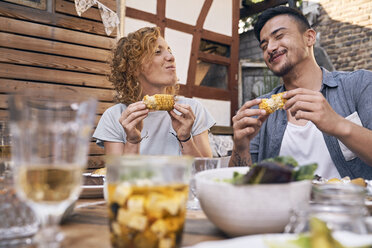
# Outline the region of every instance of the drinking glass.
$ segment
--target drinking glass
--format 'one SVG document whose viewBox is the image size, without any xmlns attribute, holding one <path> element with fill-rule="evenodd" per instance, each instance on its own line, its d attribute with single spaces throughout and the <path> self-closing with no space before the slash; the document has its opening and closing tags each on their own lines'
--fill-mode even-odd
<svg viewBox="0 0 372 248">
<path fill-rule="evenodd" d="M 151 156 L 127 155 L 125 156 L 116 156 L 106 157 L 107 177 L 106 175 L 105 193 L 109 210 L 109 215 L 112 247 L 130 247 L 134 248 L 151 247 L 167 247 L 172 248 L 180 246 L 185 217 L 188 189 L 189 176 L 193 159 L 188 156 Z"/>
<path fill-rule="evenodd" d="M 22 201 L 16 196 L 13 181 L 13 168 L 11 160 L 11 134 L 10 136 L 8 121 L 5 119 L 1 119 L 0 122 L 0 221 L 0 247 L 5 247 L 31 244 L 32 236 L 38 231 L 38 222 L 32 210 Z"/>
<path fill-rule="evenodd" d="M 192 165 L 191 176 L 192 174 L 189 185 L 190 190 L 189 193 L 189 199 L 187 203 L 187 209 L 192 210 L 199 210 L 201 209 L 199 201 L 197 198 L 196 194 L 197 188 L 196 190 L 195 174 L 202 171 L 212 169 L 220 168 L 220 159 L 218 158 L 195 158 L 194 162 Z"/>
<path fill-rule="evenodd" d="M 85 97 L 67 88 L 56 91 L 42 90 L 35 91 L 31 90 L 21 94 L 12 95 L 9 100 L 11 134 L 13 143 L 12 150 L 12 160 L 14 164 L 14 175 L 16 194 L 22 199 L 33 209 L 39 219 L 41 227 L 34 239 L 39 247 L 59 247 L 64 236 L 59 231 L 58 224 L 66 208 L 78 198 L 81 188 L 83 170 L 86 165 L 92 126 L 94 122 L 96 103 L 94 99 Z"/>
</svg>

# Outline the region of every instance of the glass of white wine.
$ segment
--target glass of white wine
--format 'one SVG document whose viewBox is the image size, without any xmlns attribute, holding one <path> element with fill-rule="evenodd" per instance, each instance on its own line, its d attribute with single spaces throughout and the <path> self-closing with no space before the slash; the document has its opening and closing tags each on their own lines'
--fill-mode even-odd
<svg viewBox="0 0 372 248">
<path fill-rule="evenodd" d="M 58 227 L 61 217 L 68 206 L 77 199 L 81 190 L 82 178 L 82 173 L 86 165 L 92 126 L 95 118 L 96 100 L 83 96 L 68 88 L 64 88 L 57 91 L 47 90 L 29 90 L 23 93 L 10 96 L 9 100 L 11 135 L 12 133 L 12 159 L 14 166 L 14 179 L 17 195 L 27 203 L 34 211 L 38 217 L 42 227 L 35 236 L 34 240 L 39 247 L 59 247 L 63 237 Z"/>
</svg>

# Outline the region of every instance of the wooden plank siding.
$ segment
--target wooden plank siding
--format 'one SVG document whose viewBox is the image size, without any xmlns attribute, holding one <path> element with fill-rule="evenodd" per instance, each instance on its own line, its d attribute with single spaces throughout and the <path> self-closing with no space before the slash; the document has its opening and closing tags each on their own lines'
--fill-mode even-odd
<svg viewBox="0 0 372 248">
<path fill-rule="evenodd" d="M 59 0 L 48 0 L 48 4 L 55 7 L 52 11 L 46 11 L 25 7 L 10 3 L 0 2 L 0 117 L 8 116 L 8 95 L 18 91 L 32 88 L 37 89 L 45 88 L 58 89 L 69 87 L 79 92 L 93 96 L 98 100 L 95 124 L 96 126 L 103 112 L 109 107 L 113 105 L 113 97 L 115 92 L 107 77 L 110 70 L 107 63 L 113 47 L 116 42 L 114 32 L 110 38 L 106 34 L 97 8 L 90 8 L 81 18 L 76 13 L 73 1 Z M 104 166 L 101 156 L 105 153 L 102 148 L 98 147 L 92 139 L 90 146 L 88 170 L 99 168 Z M 106 4 L 112 5 L 115 1 L 106 0 Z"/>
</svg>

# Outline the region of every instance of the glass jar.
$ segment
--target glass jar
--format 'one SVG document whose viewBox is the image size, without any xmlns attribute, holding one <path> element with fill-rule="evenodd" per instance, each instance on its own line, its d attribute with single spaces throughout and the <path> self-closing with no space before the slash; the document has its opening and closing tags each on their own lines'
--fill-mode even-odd
<svg viewBox="0 0 372 248">
<path fill-rule="evenodd" d="M 289 223 L 285 228 L 285 232 L 290 233 L 300 233 L 309 231 L 309 220 L 313 217 L 320 219 L 327 223 L 328 228 L 333 231 L 347 231 L 359 234 L 364 234 L 368 233 L 365 218 L 369 214 L 365 206 L 365 188 L 351 184 L 327 184 L 313 185 L 312 190 L 312 201 L 306 208 L 294 210 Z"/>
</svg>

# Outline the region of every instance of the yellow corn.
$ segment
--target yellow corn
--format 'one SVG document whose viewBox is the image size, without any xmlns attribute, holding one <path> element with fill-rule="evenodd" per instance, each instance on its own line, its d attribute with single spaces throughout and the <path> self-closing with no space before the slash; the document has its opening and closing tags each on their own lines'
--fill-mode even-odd
<svg viewBox="0 0 372 248">
<path fill-rule="evenodd" d="M 153 110 L 163 110 L 168 111 L 172 110 L 175 102 L 174 95 L 166 94 L 156 94 L 152 96 L 145 95 L 143 99 L 143 101 L 146 105 L 147 108 Z"/>
<path fill-rule="evenodd" d="M 259 105 L 259 108 L 265 110 L 267 114 L 270 114 L 274 112 L 279 109 L 283 109 L 283 107 L 287 99 L 282 98 L 282 95 L 286 92 L 281 92 L 283 93 L 273 94 L 269 99 L 264 97 Z"/>
</svg>

